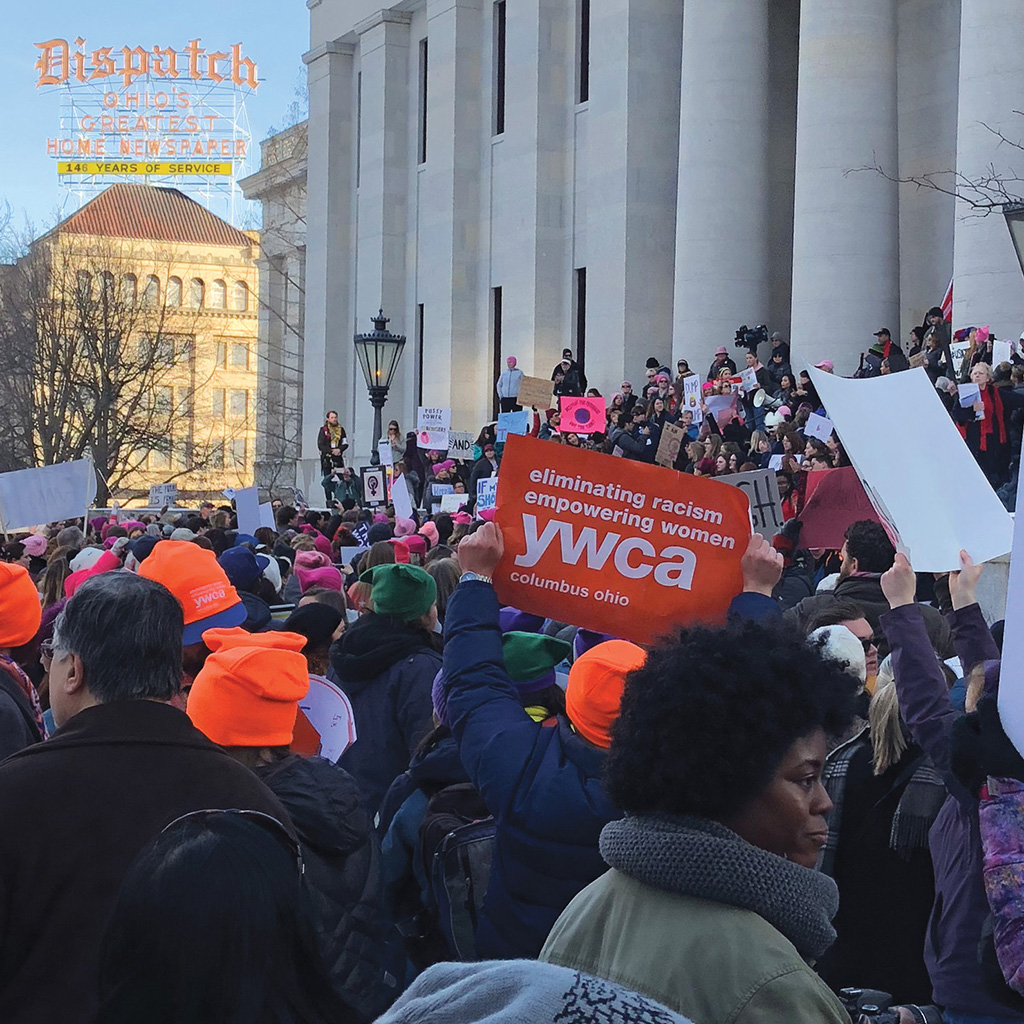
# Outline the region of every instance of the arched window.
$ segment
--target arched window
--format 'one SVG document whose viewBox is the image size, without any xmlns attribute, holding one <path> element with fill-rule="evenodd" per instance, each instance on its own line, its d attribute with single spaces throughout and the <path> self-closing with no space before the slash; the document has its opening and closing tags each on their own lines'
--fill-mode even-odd
<svg viewBox="0 0 1024 1024">
<path fill-rule="evenodd" d="M 78 296 L 81 300 L 86 301 L 92 298 L 93 286 L 93 282 L 92 275 L 87 271 L 79 270 L 76 275 L 76 288 Z"/>
<path fill-rule="evenodd" d="M 233 308 L 237 311 L 248 311 L 249 291 L 246 282 L 240 280 L 233 283 Z"/>
<path fill-rule="evenodd" d="M 114 275 L 108 271 L 101 271 L 101 285 L 103 297 L 108 300 L 113 298 L 115 291 L 115 282 Z"/>
<path fill-rule="evenodd" d="M 205 285 L 203 280 L 199 278 L 193 278 L 190 283 L 189 298 L 189 305 L 194 308 L 203 308 L 205 297 Z"/>
<path fill-rule="evenodd" d="M 134 305 L 137 300 L 137 277 L 133 274 L 127 274 L 122 277 L 121 284 L 121 293 L 122 301 L 128 305 Z"/>
<path fill-rule="evenodd" d="M 210 308 L 217 309 L 226 309 L 227 288 L 224 280 L 218 279 L 212 283 L 210 301 Z"/>
<path fill-rule="evenodd" d="M 160 285 L 159 278 L 154 275 L 147 276 L 143 299 L 144 303 L 148 306 L 155 306 L 159 304 L 160 296 Z M 180 280 L 179 282 L 179 300 L 180 298 Z"/>
<path fill-rule="evenodd" d="M 172 276 L 168 280 L 166 305 L 176 307 L 180 306 L 182 302 L 182 282 L 180 278 L 176 276 Z"/>
</svg>

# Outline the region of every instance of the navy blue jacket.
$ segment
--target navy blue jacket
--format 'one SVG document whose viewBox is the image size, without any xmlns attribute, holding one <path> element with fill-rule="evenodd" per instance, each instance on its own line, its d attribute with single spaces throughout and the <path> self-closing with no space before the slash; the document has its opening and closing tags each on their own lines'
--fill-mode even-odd
<svg viewBox="0 0 1024 1024">
<path fill-rule="evenodd" d="M 560 717 L 557 726 L 535 724 L 526 713 L 504 667 L 498 618 L 499 600 L 490 584 L 469 580 L 458 586 L 449 601 L 445 621 L 444 675 L 447 692 L 447 711 L 466 771 L 496 820 L 494 859 L 477 935 L 477 955 L 482 959 L 536 958 L 555 920 L 578 893 L 607 870 L 597 847 L 602 826 L 620 816 L 600 783 L 605 752 L 576 735 L 568 721 Z"/>
</svg>

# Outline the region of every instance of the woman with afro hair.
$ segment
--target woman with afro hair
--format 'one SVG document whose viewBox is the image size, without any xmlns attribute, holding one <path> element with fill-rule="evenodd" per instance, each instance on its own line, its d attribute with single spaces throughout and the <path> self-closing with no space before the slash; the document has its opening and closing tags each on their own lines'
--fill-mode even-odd
<svg viewBox="0 0 1024 1024">
<path fill-rule="evenodd" d="M 841 733 L 851 720 L 858 681 L 801 635 L 781 625 L 734 621 L 722 629 L 694 628 L 650 652 L 643 667 L 629 674 L 605 769 L 606 790 L 626 816 L 603 827 L 599 849 L 611 869 L 581 892 L 555 923 L 540 958 L 625 984 L 704 1024 L 792 1021 L 848 1024 L 850 1016 L 809 965 L 835 940 L 831 920 L 839 904 L 835 882 L 813 869 L 825 840 L 830 802 L 820 779 L 827 752 L 826 734 Z"/>
</svg>

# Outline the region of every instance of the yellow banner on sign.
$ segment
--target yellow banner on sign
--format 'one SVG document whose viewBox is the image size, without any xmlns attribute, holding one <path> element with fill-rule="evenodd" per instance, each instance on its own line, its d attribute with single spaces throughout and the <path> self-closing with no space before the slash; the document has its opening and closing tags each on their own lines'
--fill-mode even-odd
<svg viewBox="0 0 1024 1024">
<path fill-rule="evenodd" d="M 174 162 L 121 161 L 58 161 L 58 175 L 162 175 L 229 176 L 233 174 L 233 162 L 223 162 L 182 161 Z"/>
</svg>

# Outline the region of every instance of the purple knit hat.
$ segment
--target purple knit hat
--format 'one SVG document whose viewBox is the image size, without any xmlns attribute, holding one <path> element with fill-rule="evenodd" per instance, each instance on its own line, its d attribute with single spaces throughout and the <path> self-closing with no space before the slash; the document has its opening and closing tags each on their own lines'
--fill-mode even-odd
<svg viewBox="0 0 1024 1024">
<path fill-rule="evenodd" d="M 581 627 L 577 629 L 573 642 L 573 657 L 574 661 L 587 651 L 601 643 L 618 638 L 611 635 L 590 630 Z"/>
<path fill-rule="evenodd" d="M 512 632 L 513 631 L 538 633 L 543 627 L 545 621 L 544 617 L 525 612 L 510 606 L 499 608 L 499 627 L 502 633 Z"/>
</svg>

